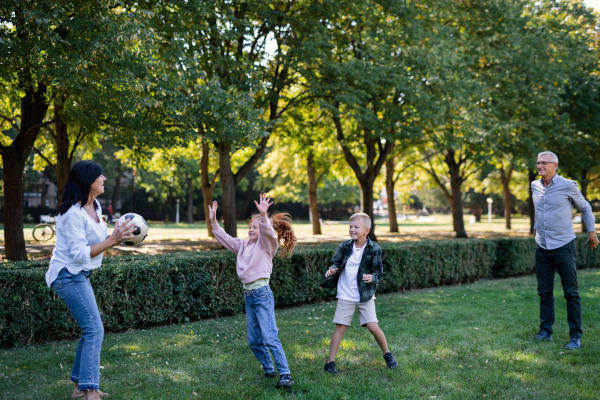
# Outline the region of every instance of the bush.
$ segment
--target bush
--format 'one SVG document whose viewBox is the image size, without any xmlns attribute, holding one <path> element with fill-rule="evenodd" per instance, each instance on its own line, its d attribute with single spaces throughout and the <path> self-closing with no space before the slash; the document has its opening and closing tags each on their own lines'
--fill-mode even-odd
<svg viewBox="0 0 600 400">
<path fill-rule="evenodd" d="M 244 304 L 241 287 L 235 268 L 236 261 L 235 254 L 227 251 L 206 252 L 143 256 L 105 257 L 102 268 L 95 270 L 90 279 L 93 286 L 105 329 L 112 332 L 172 323 L 177 323 L 243 312 Z M 486 277 L 506 277 L 535 272 L 535 241 L 531 238 L 423 241 L 399 243 L 381 243 L 385 275 L 376 292 L 381 293 L 474 281 Z M 45 283 L 44 276 L 49 264 L 47 260 L 1 264 L 0 270 L 0 297 L 4 306 L 0 309 L 0 346 L 4 347 L 53 340 L 78 337 L 79 329 L 62 300 Z M 271 282 L 277 307 L 288 307 L 305 303 L 335 299 L 335 291 L 322 288 L 318 285 L 323 279 L 337 245 L 300 246 L 290 258 L 275 258 Z M 600 264 L 599 251 L 591 252 L 585 244 L 587 236 L 577 238 L 578 268 L 592 267 Z"/>
</svg>

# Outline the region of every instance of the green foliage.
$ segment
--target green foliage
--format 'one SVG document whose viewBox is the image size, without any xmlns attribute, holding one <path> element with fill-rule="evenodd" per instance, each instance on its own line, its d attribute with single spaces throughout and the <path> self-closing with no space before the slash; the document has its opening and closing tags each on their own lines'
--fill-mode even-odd
<svg viewBox="0 0 600 400">
<path fill-rule="evenodd" d="M 535 257 L 536 243 L 531 237 L 525 238 L 506 238 L 496 239 L 497 249 L 496 254 L 496 258 L 493 270 L 494 277 L 504 277 L 521 275 L 535 272 Z M 594 264 L 583 264 L 586 265 L 596 265 Z"/>
<path fill-rule="evenodd" d="M 225 251 L 174 254 L 155 256 L 126 256 L 105 258 L 103 267 L 95 271 L 90 278 L 106 330 L 115 331 L 188 321 L 242 312 L 244 308 L 241 285 L 235 271 L 236 255 Z M 450 240 L 410 242 L 399 244 L 383 243 L 384 280 L 378 286 L 378 293 L 382 293 L 475 281 L 481 278 L 514 276 L 533 272 L 535 244 L 532 238 L 451 241 Z M 46 287 L 44 279 L 48 261 L 28 261 L 17 263 L 7 263 L 0 270 L 0 296 L 3 300 L 3 307 L 0 313 L 0 345 L 4 347 L 72 337 L 77 333 L 77 327 L 68 310 L 52 289 Z M 275 301 L 278 307 L 289 307 L 301 304 L 333 299 L 336 293 L 322 288 L 317 284 L 323 280 L 323 273 L 329 266 L 337 245 L 300 246 L 290 258 L 275 258 L 271 284 L 275 291 Z M 600 265 L 599 252 L 591 252 L 585 244 L 586 235 L 578 239 L 578 267 L 582 268 Z"/>
</svg>

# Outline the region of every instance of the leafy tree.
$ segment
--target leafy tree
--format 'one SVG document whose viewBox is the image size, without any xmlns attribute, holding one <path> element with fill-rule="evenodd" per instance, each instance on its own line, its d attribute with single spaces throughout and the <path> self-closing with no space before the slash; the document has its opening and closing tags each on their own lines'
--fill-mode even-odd
<svg viewBox="0 0 600 400">
<path fill-rule="evenodd" d="M 410 123 L 411 99 L 415 96 L 410 69 L 412 44 L 416 32 L 413 5 L 386 4 L 382 5 L 369 1 L 324 3 L 321 28 L 312 32 L 310 37 L 316 52 L 313 62 L 306 67 L 305 75 L 313 94 L 321 100 L 322 105 L 330 110 L 335 131 L 345 159 L 359 182 L 362 194 L 362 210 L 370 216 L 374 222 L 373 207 L 374 193 L 373 186 L 385 162 L 393 150 L 397 139 L 411 136 Z M 369 235 L 376 240 L 374 223 Z"/>
<path fill-rule="evenodd" d="M 299 107 L 291 111 L 283 118 L 278 135 L 272 137 L 273 148 L 258 169 L 261 174 L 274 179 L 273 188 L 270 192 L 274 197 L 285 199 L 308 201 L 313 234 L 317 235 L 321 234 L 320 216 L 319 212 L 318 187 L 323 185 L 325 179 L 334 178 L 342 172 L 338 165 L 342 157 L 338 144 L 333 134 L 329 116 L 327 111 L 314 106 L 314 103 Z M 307 174 L 298 173 L 303 169 Z"/>
<path fill-rule="evenodd" d="M 12 127 L 17 134 L 13 137 L 2 135 L 0 150 L 2 158 L 5 193 L 4 197 L 6 258 L 12 260 L 21 260 L 26 258 L 23 230 L 23 193 L 22 175 L 25 162 L 42 128 L 56 123 L 56 119 L 48 118 L 47 113 L 52 103 L 57 99 L 62 88 L 78 86 L 82 88 L 89 84 L 90 71 L 102 70 L 107 71 L 114 60 L 118 60 L 126 45 L 136 41 L 144 34 L 144 23 L 142 17 L 134 19 L 130 13 L 120 10 L 116 1 L 106 1 L 41 2 L 8 0 L 0 3 L 0 84 L 5 88 L 0 103 L 0 116 L 3 128 Z M 109 84 L 114 75 L 108 73 L 104 77 Z M 120 76 L 126 75 L 126 70 L 119 70 Z"/>
<path fill-rule="evenodd" d="M 434 17 L 438 19 L 439 34 L 435 36 L 429 56 L 424 58 L 423 73 L 427 75 L 428 96 L 424 96 L 419 109 L 424 133 L 429 143 L 422 148 L 429 153 L 435 152 L 436 156 L 427 157 L 428 162 L 423 166 L 443 191 L 452 207 L 453 225 L 457 238 L 467 238 L 463 217 L 462 190 L 463 184 L 486 163 L 490 150 L 487 144 L 490 133 L 486 113 L 488 108 L 492 106 L 485 79 L 483 79 L 481 71 L 496 55 L 493 50 L 497 44 L 496 30 L 499 23 L 505 18 L 506 6 L 505 2 L 481 2 L 445 3 L 444 12 Z"/>
<path fill-rule="evenodd" d="M 161 111 L 169 117 L 169 126 L 193 130 L 212 144 L 219 156 L 219 177 L 223 191 L 224 228 L 231 236 L 237 236 L 235 189 L 264 153 L 269 135 L 284 112 L 295 104 L 298 96 L 288 96 L 286 90 L 296 79 L 294 72 L 296 40 L 292 33 L 297 15 L 305 6 L 304 2 L 252 1 L 233 3 L 221 0 L 205 1 L 194 0 L 152 4 L 156 17 L 153 23 L 164 44 L 161 57 L 167 65 L 177 65 L 177 74 L 172 77 L 173 89 L 169 95 L 172 100 Z M 235 172 L 232 168 L 232 154 L 249 146 L 255 150 Z M 207 98 L 198 94 L 208 87 L 212 90 Z M 205 179 L 203 186 L 207 195 L 212 183 Z M 205 195 L 205 202 L 211 200 Z"/>
</svg>

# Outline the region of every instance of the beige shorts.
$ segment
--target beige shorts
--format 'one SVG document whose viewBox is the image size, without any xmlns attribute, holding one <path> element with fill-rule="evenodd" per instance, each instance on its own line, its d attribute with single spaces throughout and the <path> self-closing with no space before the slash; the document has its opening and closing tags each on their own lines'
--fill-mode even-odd
<svg viewBox="0 0 600 400">
<path fill-rule="evenodd" d="M 362 303 L 350 301 L 342 299 L 338 299 L 333 323 L 348 326 L 350 326 L 356 308 L 358 308 L 359 314 L 360 325 L 364 327 L 367 323 L 378 322 L 375 309 L 374 298 L 371 298 L 369 301 Z"/>
</svg>

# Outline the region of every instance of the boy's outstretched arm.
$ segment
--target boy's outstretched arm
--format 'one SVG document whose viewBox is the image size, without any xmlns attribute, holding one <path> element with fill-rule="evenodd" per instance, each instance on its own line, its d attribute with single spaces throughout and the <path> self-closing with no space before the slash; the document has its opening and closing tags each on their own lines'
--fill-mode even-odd
<svg viewBox="0 0 600 400">
<path fill-rule="evenodd" d="M 332 259 L 332 264 L 328 269 L 325 274 L 326 278 L 332 275 L 338 270 L 341 265 L 343 258 L 342 245 L 339 245 Z"/>
</svg>

